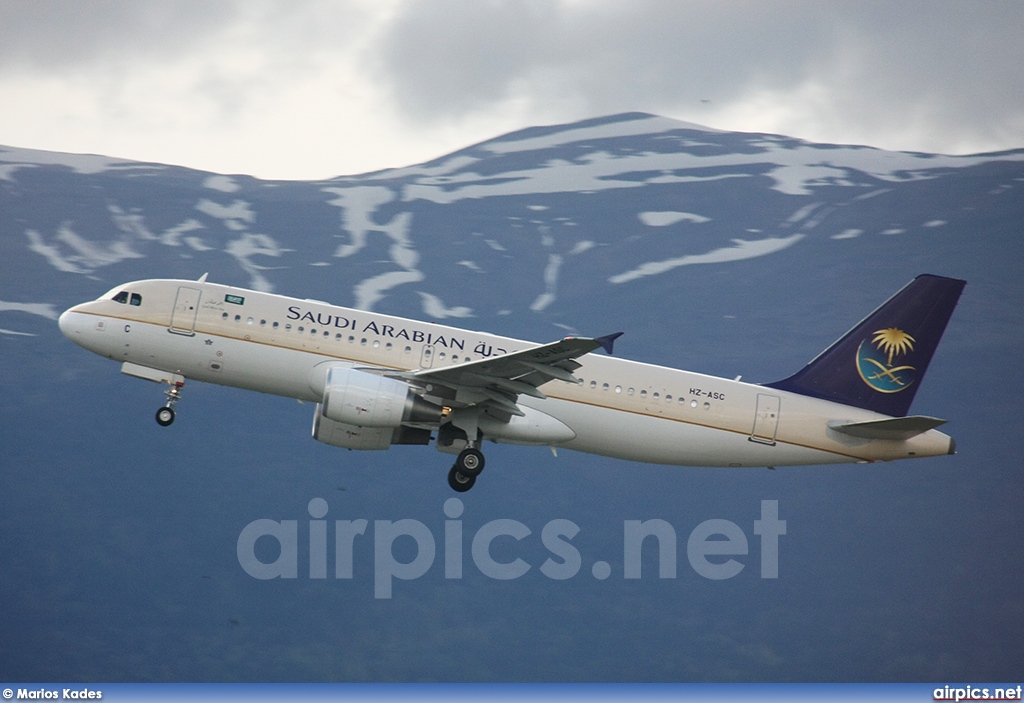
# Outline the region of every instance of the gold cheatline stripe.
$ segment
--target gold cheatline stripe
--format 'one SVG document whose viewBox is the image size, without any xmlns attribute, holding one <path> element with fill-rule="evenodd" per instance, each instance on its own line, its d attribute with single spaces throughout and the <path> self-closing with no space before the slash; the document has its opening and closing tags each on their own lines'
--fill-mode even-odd
<svg viewBox="0 0 1024 703">
<path fill-rule="evenodd" d="M 548 392 L 547 397 L 570 403 L 576 403 L 637 415 L 641 415 L 645 418 L 649 418 L 698 427 L 746 436 L 745 432 L 715 425 L 676 418 L 667 418 L 663 415 L 593 402 L 586 400 L 575 400 Z M 204 332 L 193 326 L 193 337 L 200 334 L 236 342 L 246 342 L 276 349 L 284 349 L 337 359 L 362 363 L 368 363 L 385 368 L 391 368 L 397 371 L 410 370 L 414 369 L 358 359 L 305 349 L 300 349 L 270 342 L 264 342 L 225 335 L 213 332 Z M 872 464 L 876 463 L 876 459 L 865 458 L 857 455 L 804 443 L 785 440 L 776 438 L 775 441 L 782 444 L 843 456 Z M 94 312 L 78 312 L 82 315 L 94 315 L 98 317 L 111 317 L 141 324 L 149 324 L 170 331 L 170 326 L 118 315 L 105 315 Z"/>
</svg>

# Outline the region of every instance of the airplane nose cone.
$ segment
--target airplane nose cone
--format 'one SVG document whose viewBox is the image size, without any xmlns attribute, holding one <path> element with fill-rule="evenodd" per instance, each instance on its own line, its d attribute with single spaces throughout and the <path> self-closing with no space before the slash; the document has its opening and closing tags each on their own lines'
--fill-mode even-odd
<svg viewBox="0 0 1024 703">
<path fill-rule="evenodd" d="M 71 311 L 70 309 L 63 312 L 58 319 L 58 325 L 62 333 L 66 337 L 68 337 L 70 333 L 70 322 L 69 322 Z"/>
<path fill-rule="evenodd" d="M 62 313 L 58 319 L 58 325 L 63 335 L 69 339 L 75 340 L 75 337 L 81 330 L 80 320 L 81 314 L 76 312 L 75 308 L 70 308 Z"/>
</svg>

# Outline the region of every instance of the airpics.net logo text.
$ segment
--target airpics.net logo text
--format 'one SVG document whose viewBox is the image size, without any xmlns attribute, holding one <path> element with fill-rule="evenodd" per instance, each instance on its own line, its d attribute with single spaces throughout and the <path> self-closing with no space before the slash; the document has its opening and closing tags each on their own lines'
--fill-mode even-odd
<svg viewBox="0 0 1024 703">
<path fill-rule="evenodd" d="M 452 497 L 444 502 L 442 556 L 445 579 L 463 578 L 467 542 L 472 564 L 482 575 L 501 581 L 521 578 L 535 567 L 521 557 L 499 561 L 492 555 L 492 543 L 501 538 L 504 547 L 510 537 L 516 544 L 535 534 L 525 523 L 510 518 L 491 520 L 470 533 L 461 519 L 466 508 L 460 499 Z M 391 599 L 395 580 L 411 581 L 426 575 L 437 560 L 439 542 L 426 523 L 413 519 L 372 521 L 374 598 Z M 243 528 L 237 540 L 237 560 L 244 571 L 255 579 L 298 579 L 300 558 L 299 520 L 256 519 Z M 725 580 L 738 575 L 748 564 L 737 558 L 749 555 L 749 539 L 743 528 L 728 519 L 708 519 L 694 527 L 685 542 L 686 557 L 694 573 L 708 580 Z M 659 579 L 674 579 L 677 575 L 678 535 L 673 525 L 663 519 L 623 520 L 622 543 L 622 576 L 626 579 L 642 579 L 642 548 L 647 539 L 657 544 L 657 568 Z M 580 532 L 580 526 L 568 519 L 553 519 L 540 528 L 539 538 L 548 555 L 536 569 L 548 579 L 565 580 L 577 576 L 583 567 L 583 557 L 572 541 Z M 778 500 L 762 500 L 760 517 L 753 520 L 752 533 L 760 542 L 760 578 L 776 579 L 779 573 L 779 538 L 786 534 L 786 521 L 779 519 Z M 333 568 L 335 579 L 355 579 L 357 571 L 354 561 L 356 540 L 371 540 L 369 519 L 337 519 L 333 526 Z M 310 579 L 328 578 L 328 504 L 323 498 L 313 498 L 308 505 L 308 553 L 308 574 Z M 612 567 L 607 561 L 595 561 L 589 568 L 593 577 L 601 581 L 612 576 Z M 406 561 L 395 557 L 396 541 L 415 543 L 414 557 Z M 256 552 L 278 554 L 272 561 L 262 561 Z M 257 549 L 257 541 L 276 543 L 273 549 Z"/>
</svg>

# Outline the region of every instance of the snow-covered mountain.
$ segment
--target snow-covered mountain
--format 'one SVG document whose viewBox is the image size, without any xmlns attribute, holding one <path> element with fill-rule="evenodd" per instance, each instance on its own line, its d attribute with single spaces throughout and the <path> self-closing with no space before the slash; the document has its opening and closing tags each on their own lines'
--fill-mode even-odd
<svg viewBox="0 0 1024 703">
<path fill-rule="evenodd" d="M 0 147 L 0 337 L 4 361 L 0 401 L 3 619 L 27 638 L 0 645 L 0 679 L 440 679 L 444 680 L 1009 679 L 1024 652 L 1024 607 L 1000 575 L 1024 567 L 1020 544 L 1018 435 L 1024 379 L 1021 369 L 1024 151 L 948 157 L 813 143 L 776 135 L 731 133 L 635 113 L 511 133 L 421 165 L 313 182 L 268 181 L 102 157 Z M 170 432 L 151 422 L 160 391 L 63 340 L 54 323 L 60 311 L 129 280 L 154 277 L 196 278 L 207 271 L 211 280 L 545 341 L 571 333 L 627 332 L 615 349 L 625 357 L 764 382 L 788 375 L 915 275 L 926 272 L 966 278 L 967 289 L 915 403 L 915 412 L 948 417 L 961 455 L 898 465 L 737 473 L 653 467 L 510 447 L 490 449 L 487 475 L 466 501 L 466 526 L 508 516 L 539 530 L 549 519 L 568 518 L 580 524 L 584 568 L 574 580 L 556 584 L 533 571 L 512 585 L 471 576 L 454 583 L 440 573 L 397 589 L 395 602 L 372 601 L 372 548 L 361 580 L 255 583 L 233 560 L 237 532 L 253 518 L 308 520 L 307 501 L 325 497 L 335 518 L 444 520 L 446 457 L 423 447 L 360 455 L 320 446 L 307 437 L 313 408 L 222 388 L 191 386 Z M 621 574 L 622 520 L 660 518 L 678 525 L 681 543 L 700 520 L 725 517 L 749 528 L 761 499 L 772 498 L 789 524 L 778 583 L 759 580 L 753 565 L 732 583 L 708 584 L 692 573 L 669 582 L 591 579 L 589 565 L 599 556 Z M 69 655 L 68 643 L 90 636 L 90 651 Z"/>
</svg>

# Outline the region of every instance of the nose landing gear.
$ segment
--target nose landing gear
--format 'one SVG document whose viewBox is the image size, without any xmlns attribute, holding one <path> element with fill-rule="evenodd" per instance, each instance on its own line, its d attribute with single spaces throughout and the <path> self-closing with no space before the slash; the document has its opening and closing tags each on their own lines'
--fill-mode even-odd
<svg viewBox="0 0 1024 703">
<path fill-rule="evenodd" d="M 184 381 L 170 382 L 170 388 L 163 393 L 167 396 L 166 404 L 157 410 L 156 415 L 156 422 L 160 425 L 165 427 L 171 425 L 175 418 L 175 412 L 173 406 L 180 400 Z"/>
</svg>

